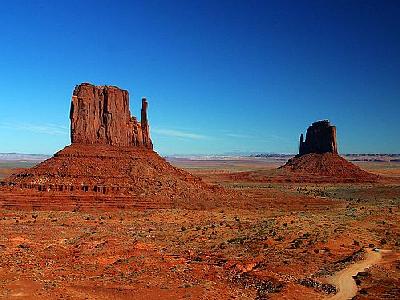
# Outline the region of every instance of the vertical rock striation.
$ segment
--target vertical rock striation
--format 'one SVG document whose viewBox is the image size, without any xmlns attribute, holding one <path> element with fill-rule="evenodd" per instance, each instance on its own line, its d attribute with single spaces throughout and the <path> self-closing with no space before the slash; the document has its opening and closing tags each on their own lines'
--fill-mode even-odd
<svg viewBox="0 0 400 300">
<path fill-rule="evenodd" d="M 83 83 L 75 87 L 72 98 L 70 114 L 71 126 L 71 143 L 82 144 L 105 144 L 117 146 L 130 146 L 143 147 L 149 149 L 153 148 L 152 142 L 150 137 L 149 126 L 147 116 L 147 108 L 148 104 L 146 99 L 142 99 L 141 122 L 138 122 L 136 118 L 131 116 L 129 108 L 129 95 L 127 91 L 113 86 L 97 86 L 87 83 Z"/>
<path fill-rule="evenodd" d="M 300 135 L 299 156 L 310 153 L 333 153 L 337 154 L 338 152 L 336 136 L 336 127 L 331 125 L 328 120 L 314 122 L 307 130 L 306 137 L 305 141 L 303 134 Z"/>
</svg>

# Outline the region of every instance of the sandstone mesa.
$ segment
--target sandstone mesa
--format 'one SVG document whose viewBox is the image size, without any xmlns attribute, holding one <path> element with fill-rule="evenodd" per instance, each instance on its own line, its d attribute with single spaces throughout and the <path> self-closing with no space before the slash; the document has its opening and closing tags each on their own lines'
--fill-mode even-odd
<svg viewBox="0 0 400 300">
<path fill-rule="evenodd" d="M 147 113 L 148 103 L 146 98 L 142 98 L 141 119 L 139 123 L 135 117 L 131 116 L 129 108 L 129 95 L 127 91 L 113 86 L 95 86 L 88 83 L 84 83 L 75 87 L 72 98 L 70 114 L 71 126 L 71 142 L 83 144 L 105 144 L 117 146 L 135 146 L 153 149 L 152 140 L 151 142 Z"/>
<path fill-rule="evenodd" d="M 295 157 L 289 159 L 287 163 L 279 168 L 289 173 L 294 173 L 305 177 L 298 177 L 299 181 L 311 181 L 342 182 L 373 182 L 377 180 L 378 176 L 365 171 L 342 157 L 338 153 L 338 145 L 336 135 L 336 127 L 332 125 L 328 120 L 321 120 L 313 123 L 308 127 L 305 140 L 303 134 L 300 135 L 299 152 Z"/>
<path fill-rule="evenodd" d="M 86 82 L 75 87 L 72 97 L 70 114 L 71 128 L 71 144 L 58 152 L 54 156 L 34 167 L 20 171 L 3 180 L 0 184 L 0 202 L 4 208 L 14 208 L 68 210 L 103 208 L 170 208 L 174 207 L 197 208 L 204 205 L 212 205 L 217 202 L 222 203 L 227 193 L 221 188 L 205 183 L 201 179 L 171 165 L 153 150 L 147 113 L 148 104 L 146 99 L 142 99 L 141 118 L 140 122 L 129 113 L 129 95 L 127 91 L 114 86 L 95 86 Z"/>
<path fill-rule="evenodd" d="M 300 135 L 299 154 L 300 156 L 305 154 L 312 153 L 333 153 L 338 154 L 338 151 L 336 135 L 336 127 L 331 125 L 328 120 L 321 120 L 313 123 L 307 130 L 305 142 L 303 134 Z"/>
</svg>

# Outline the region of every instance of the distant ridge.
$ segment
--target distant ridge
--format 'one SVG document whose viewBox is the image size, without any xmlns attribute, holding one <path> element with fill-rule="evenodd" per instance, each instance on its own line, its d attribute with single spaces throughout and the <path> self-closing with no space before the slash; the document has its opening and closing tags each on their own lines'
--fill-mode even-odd
<svg viewBox="0 0 400 300">
<path fill-rule="evenodd" d="M 369 153 L 371 154 L 365 153 L 360 154 L 358 153 L 349 153 L 345 154 L 340 154 L 340 156 L 348 160 L 348 161 L 359 162 L 399 162 L 400 160 L 400 154 L 396 154 L 374 153 Z M 287 159 L 291 158 L 296 155 L 292 154 L 280 154 L 270 153 L 266 153 L 264 154 L 251 155 L 248 157 L 263 158 L 287 158 Z"/>
<path fill-rule="evenodd" d="M 180 154 L 166 155 L 162 156 L 170 160 L 179 159 L 183 158 L 188 159 L 203 159 L 201 160 L 214 159 L 245 158 L 271 158 L 288 159 L 296 155 L 295 154 L 279 153 L 270 153 L 248 154 L 244 153 L 242 154 Z M 400 154 L 374 153 L 348 153 L 340 155 L 350 161 L 361 162 L 400 162 Z M 51 157 L 53 155 L 41 154 L 34 154 L 16 153 L 0 153 L 0 161 L 35 161 L 40 162 L 45 160 Z"/>
<path fill-rule="evenodd" d="M 51 157 L 50 155 L 40 154 L 33 154 L 13 153 L 0 153 L 0 161 L 35 161 L 40 162 L 45 160 Z"/>
</svg>

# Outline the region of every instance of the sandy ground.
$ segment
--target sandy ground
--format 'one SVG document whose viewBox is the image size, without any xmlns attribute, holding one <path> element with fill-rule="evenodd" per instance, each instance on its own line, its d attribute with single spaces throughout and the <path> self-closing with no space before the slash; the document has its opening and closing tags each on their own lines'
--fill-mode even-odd
<svg viewBox="0 0 400 300">
<path fill-rule="evenodd" d="M 269 173 L 276 165 L 254 161 L 190 162 L 190 166 L 183 164 L 177 164 L 202 177 L 205 181 L 218 184 L 241 193 L 244 197 L 240 207 L 222 207 L 198 210 L 183 209 L 88 211 L 32 211 L 0 210 L 0 299 L 322 299 L 332 297 L 340 295 L 344 291 L 356 292 L 355 299 L 398 299 L 400 282 L 400 183 L 391 182 L 353 184 L 271 183 L 229 180 L 225 175 L 232 172 L 256 170 Z M 400 164 L 382 165 L 368 162 L 363 165 L 374 172 L 388 176 L 399 174 Z M 377 254 L 367 250 L 376 247 L 384 250 L 391 249 L 390 253 L 383 252 L 383 258 L 376 265 Z M 368 267 L 359 277 L 355 289 L 352 275 Z M 330 283 L 332 276 L 343 280 Z M 3 175 L 10 172 L 3 169 Z"/>
</svg>

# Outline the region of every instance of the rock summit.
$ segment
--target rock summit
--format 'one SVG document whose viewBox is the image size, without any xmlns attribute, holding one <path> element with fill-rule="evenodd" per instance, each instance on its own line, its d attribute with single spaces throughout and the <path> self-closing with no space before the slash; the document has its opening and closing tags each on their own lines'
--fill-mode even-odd
<svg viewBox="0 0 400 300">
<path fill-rule="evenodd" d="M 300 156 L 305 154 L 314 153 L 338 153 L 337 141 L 336 136 L 336 127 L 331 125 L 328 120 L 324 120 L 315 122 L 307 129 L 306 137 L 305 141 L 303 134 L 300 135 L 299 154 Z"/>
<path fill-rule="evenodd" d="M 131 115 L 129 108 L 129 95 L 127 91 L 118 88 L 114 86 L 95 86 L 88 83 L 84 83 L 75 87 L 73 93 L 70 112 L 71 128 L 71 143 L 88 144 L 104 144 L 118 146 L 132 146 L 143 147 L 149 149 L 153 148 L 152 142 L 150 136 L 147 114 L 148 103 L 146 98 L 142 98 L 141 119 L 139 123 L 137 118 Z"/>
</svg>

